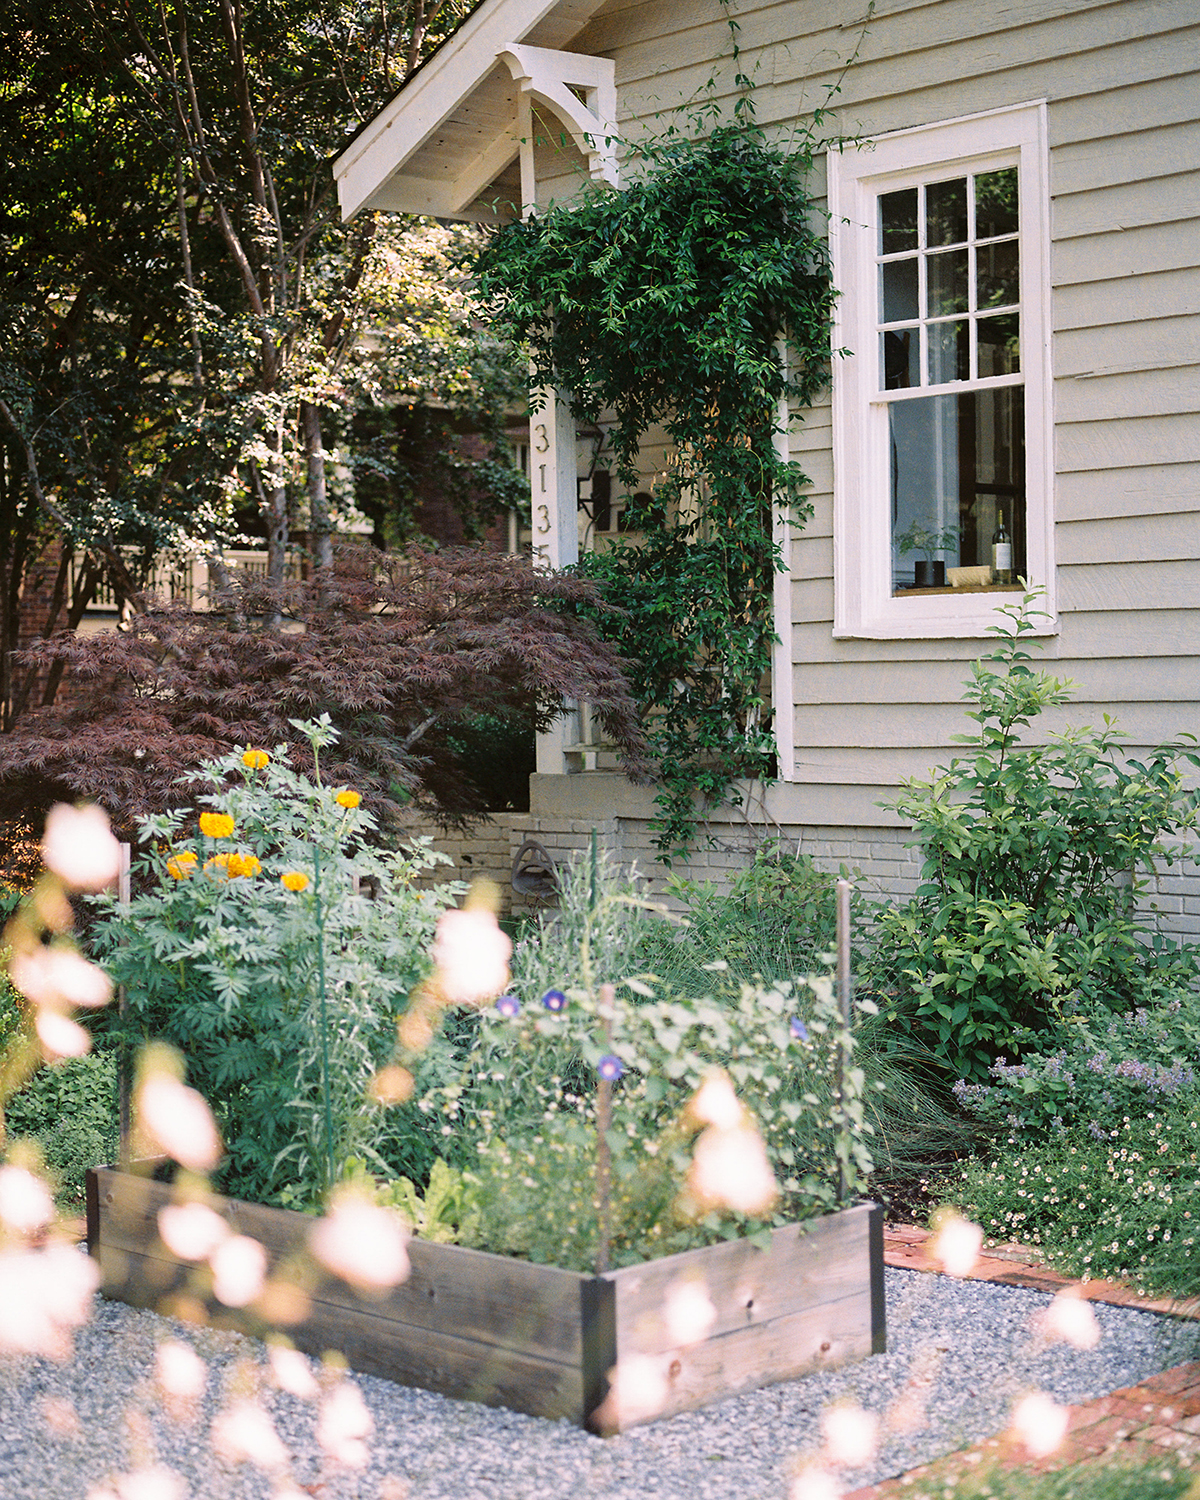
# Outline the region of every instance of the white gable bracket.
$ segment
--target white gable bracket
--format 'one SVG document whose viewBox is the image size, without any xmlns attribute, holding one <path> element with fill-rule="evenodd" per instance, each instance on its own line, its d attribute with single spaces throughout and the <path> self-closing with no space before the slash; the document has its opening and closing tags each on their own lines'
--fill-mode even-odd
<svg viewBox="0 0 1200 1500">
<path fill-rule="evenodd" d="M 588 158 L 591 177 L 620 186 L 616 147 L 616 105 L 615 64 L 612 59 L 565 52 L 522 44 L 511 44 L 496 54 L 508 67 L 523 97 L 536 100 L 557 114 L 568 127 L 581 153 Z M 583 100 L 574 92 L 575 88 L 583 90 Z"/>
</svg>

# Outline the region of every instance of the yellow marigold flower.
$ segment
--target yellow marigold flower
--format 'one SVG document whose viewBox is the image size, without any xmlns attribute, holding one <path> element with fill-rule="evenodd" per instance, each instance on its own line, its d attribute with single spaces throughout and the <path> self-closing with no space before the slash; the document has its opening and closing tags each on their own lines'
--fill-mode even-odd
<svg viewBox="0 0 1200 1500">
<path fill-rule="evenodd" d="M 269 762 L 270 758 L 268 753 L 262 749 L 250 748 L 245 751 L 242 757 L 243 764 L 253 770 L 263 769 Z"/>
<path fill-rule="evenodd" d="M 349 809 L 357 808 L 361 802 L 361 796 L 358 792 L 344 788 L 336 794 L 336 802 L 343 807 Z"/>
<path fill-rule="evenodd" d="M 233 817 L 223 813 L 205 812 L 200 815 L 199 823 L 201 834 L 213 838 L 226 838 L 232 836 L 235 827 Z"/>
<path fill-rule="evenodd" d="M 227 879 L 229 878 L 229 867 L 231 856 L 227 853 L 221 853 L 211 857 L 205 861 L 203 868 L 206 873 L 214 872 Z"/>
<path fill-rule="evenodd" d="M 251 877 L 261 873 L 262 867 L 260 862 L 255 855 L 236 852 L 228 857 L 228 872 L 229 878 L 244 877 Z"/>
<path fill-rule="evenodd" d="M 195 852 L 184 850 L 175 854 L 168 859 L 166 867 L 169 874 L 176 880 L 183 880 L 189 878 L 195 870 L 198 861 Z"/>
<path fill-rule="evenodd" d="M 304 873 L 297 871 L 287 871 L 281 877 L 281 882 L 286 889 L 292 892 L 300 892 L 306 889 L 309 883 L 308 877 Z"/>
</svg>

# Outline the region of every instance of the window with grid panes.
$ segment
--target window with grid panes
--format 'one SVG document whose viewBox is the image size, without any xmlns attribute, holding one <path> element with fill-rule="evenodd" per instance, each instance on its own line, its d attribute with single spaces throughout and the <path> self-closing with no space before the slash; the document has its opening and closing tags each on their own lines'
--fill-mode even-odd
<svg viewBox="0 0 1200 1500">
<path fill-rule="evenodd" d="M 835 629 L 848 634 L 970 634 L 986 629 L 998 601 L 1025 577 L 1051 583 L 1047 405 L 1044 162 L 1041 109 L 1030 106 L 881 138 L 872 149 L 830 158 L 835 277 L 841 296 L 840 333 L 851 354 L 835 367 L 835 592 L 838 604 Z M 917 562 L 941 563 L 935 575 L 918 576 Z"/>
</svg>

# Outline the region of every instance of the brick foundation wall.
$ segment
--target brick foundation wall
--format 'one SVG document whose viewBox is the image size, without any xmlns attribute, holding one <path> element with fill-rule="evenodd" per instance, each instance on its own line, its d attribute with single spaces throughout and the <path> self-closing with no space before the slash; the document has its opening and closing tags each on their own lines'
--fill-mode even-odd
<svg viewBox="0 0 1200 1500">
<path fill-rule="evenodd" d="M 789 850 L 809 856 L 819 869 L 838 875 L 844 869 L 867 899 L 904 901 L 915 892 L 920 880 L 920 852 L 906 846 L 908 830 L 835 826 L 711 825 L 712 846 L 699 850 L 686 865 L 676 864 L 670 872 L 659 863 L 648 820 L 626 816 L 594 821 L 536 814 L 504 812 L 468 831 L 440 832 L 428 825 L 413 830 L 432 835 L 434 846 L 448 854 L 454 863 L 432 872 L 432 882 L 488 876 L 501 888 L 503 912 L 514 915 L 545 908 L 545 902 L 512 891 L 512 860 L 526 837 L 537 838 L 557 861 L 588 851 L 594 827 L 599 849 L 646 878 L 651 896 L 663 899 L 670 873 L 726 888 L 732 876 L 747 865 L 757 847 L 773 837 Z M 1199 846 L 1151 879 L 1138 904 L 1144 917 L 1168 937 L 1200 942 L 1200 850 Z"/>
</svg>

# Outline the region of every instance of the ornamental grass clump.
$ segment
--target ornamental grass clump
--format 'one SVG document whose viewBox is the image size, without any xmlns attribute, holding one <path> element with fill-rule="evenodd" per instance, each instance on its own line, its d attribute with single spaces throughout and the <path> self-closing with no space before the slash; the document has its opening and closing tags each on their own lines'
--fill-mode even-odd
<svg viewBox="0 0 1200 1500">
<path fill-rule="evenodd" d="M 421 840 L 406 854 L 378 848 L 376 824 L 352 788 L 323 784 L 320 756 L 337 738 L 327 718 L 294 724 L 313 760 L 311 777 L 290 769 L 287 746 L 239 750 L 207 763 L 188 780 L 202 791 L 198 824 L 189 811 L 149 817 L 140 824 L 141 855 L 134 863 L 135 896 L 127 907 L 105 896 L 95 942 L 110 976 L 126 990 L 122 1035 L 133 1046 L 152 1038 L 168 1042 L 185 1054 L 192 1083 L 214 1108 L 228 1154 L 219 1174 L 223 1190 L 245 1198 L 313 1205 L 343 1176 L 351 1158 L 366 1159 L 387 1170 L 375 1144 L 383 1123 L 371 1083 L 395 1047 L 395 1021 L 429 964 L 427 956 L 439 915 L 459 886 L 419 892 L 412 880 L 440 860 Z"/>
</svg>

